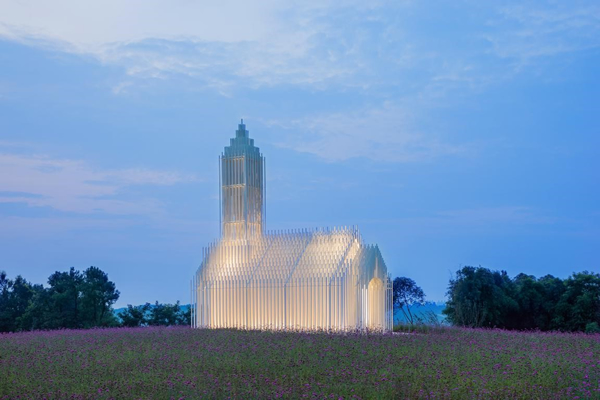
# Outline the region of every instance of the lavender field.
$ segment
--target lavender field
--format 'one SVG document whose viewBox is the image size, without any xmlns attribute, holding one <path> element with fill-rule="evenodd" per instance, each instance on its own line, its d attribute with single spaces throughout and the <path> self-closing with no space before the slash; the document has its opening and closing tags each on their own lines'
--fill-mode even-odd
<svg viewBox="0 0 600 400">
<path fill-rule="evenodd" d="M 0 399 L 116 399 L 295 398 L 370 399 L 374 398 L 471 399 L 555 399 L 600 398 L 600 335 L 544 333 L 519 333 L 495 330 L 475 330 L 444 328 L 429 333 L 382 335 L 342 335 L 222 330 L 194 330 L 187 328 L 121 328 L 100 330 L 61 331 L 6 334 L 0 336 Z"/>
</svg>

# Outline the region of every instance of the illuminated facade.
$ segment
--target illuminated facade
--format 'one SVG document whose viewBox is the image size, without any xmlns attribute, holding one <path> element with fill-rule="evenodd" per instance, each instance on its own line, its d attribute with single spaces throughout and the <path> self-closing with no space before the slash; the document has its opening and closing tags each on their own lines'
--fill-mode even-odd
<svg viewBox="0 0 600 400">
<path fill-rule="evenodd" d="M 391 281 L 378 247 L 364 244 L 357 228 L 340 228 L 317 230 L 300 230 L 280 232 L 265 232 L 265 159 L 249 137 L 243 121 L 220 158 L 220 175 L 221 239 L 203 250 L 202 262 L 192 281 L 192 327 L 228 327 L 254 329 L 348 330 L 376 329 L 386 331 L 392 329 Z"/>
</svg>

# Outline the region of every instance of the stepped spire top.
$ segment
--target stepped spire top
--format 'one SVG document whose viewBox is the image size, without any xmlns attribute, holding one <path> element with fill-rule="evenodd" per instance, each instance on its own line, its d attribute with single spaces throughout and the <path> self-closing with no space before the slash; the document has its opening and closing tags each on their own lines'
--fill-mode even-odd
<svg viewBox="0 0 600 400">
<path fill-rule="evenodd" d="M 248 137 L 249 132 L 246 129 L 246 127 L 243 121 L 243 119 L 241 119 L 241 123 L 238 125 L 238 129 L 236 132 L 236 137 Z"/>
<path fill-rule="evenodd" d="M 230 145 L 225 147 L 220 159 L 221 207 L 221 229 L 222 237 L 226 240 L 234 240 L 260 236 L 263 231 L 265 208 L 265 172 L 264 159 L 259 148 L 254 146 L 254 141 L 250 137 L 242 118 L 237 130 L 235 138 L 230 139 Z"/>
</svg>

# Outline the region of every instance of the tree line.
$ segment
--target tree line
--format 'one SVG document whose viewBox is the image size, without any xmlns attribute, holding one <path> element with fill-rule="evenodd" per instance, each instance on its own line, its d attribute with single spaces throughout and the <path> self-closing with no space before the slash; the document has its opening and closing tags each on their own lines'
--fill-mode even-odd
<svg viewBox="0 0 600 400">
<path fill-rule="evenodd" d="M 190 325 L 191 321 L 191 306 L 184 310 L 181 306 L 178 300 L 175 304 L 161 304 L 157 302 L 155 304 L 145 303 L 144 305 L 136 306 L 128 305 L 126 309 L 118 314 L 121 319 L 121 325 L 129 327 L 150 326 Z"/>
<path fill-rule="evenodd" d="M 511 279 L 505 271 L 494 271 L 481 267 L 465 266 L 456 272 L 455 276 L 450 279 L 447 294 L 448 299 L 443 313 L 449 323 L 456 326 L 498 328 L 513 330 L 531 330 L 581 332 L 595 333 L 600 332 L 600 274 L 586 271 L 574 273 L 565 280 L 549 275 L 540 278 L 522 273 Z M 397 277 L 393 281 L 393 301 L 394 309 L 402 314 L 409 325 L 435 322 L 435 315 L 414 315 L 414 307 L 425 304 L 425 293 L 411 278 Z"/>
<path fill-rule="evenodd" d="M 117 316 L 112 307 L 120 295 L 114 282 L 110 281 L 107 274 L 94 265 L 81 272 L 72 268 L 66 272 L 54 272 L 48 279 L 48 286 L 30 283 L 20 275 L 10 280 L 5 272 L 0 271 L 0 332 L 60 329 L 76 329 L 100 327 L 161 325 L 190 325 L 190 310 L 183 310 L 179 304 L 161 304 L 157 302 L 153 305 L 147 304 L 135 308 L 131 305 Z M 139 318 L 134 315 L 136 310 L 141 310 L 144 314 Z"/>
<path fill-rule="evenodd" d="M 500 328 L 514 330 L 530 330 L 584 332 L 593 333 L 600 332 L 600 274 L 586 271 L 575 273 L 563 280 L 548 274 L 540 278 L 522 273 L 511 279 L 505 271 L 494 271 L 480 267 L 465 266 L 459 270 L 449 283 L 446 307 L 443 312 L 450 323 L 458 326 Z"/>
<path fill-rule="evenodd" d="M 565 280 L 549 275 L 540 278 L 522 273 L 511 279 L 505 271 L 492 271 L 486 268 L 466 266 L 459 270 L 449 282 L 446 306 L 443 311 L 449 323 L 458 326 L 499 328 L 515 330 L 523 330 L 600 332 L 600 274 L 586 271 L 575 273 Z M 173 304 L 148 303 L 138 306 L 129 305 L 116 316 L 112 306 L 120 296 L 115 284 L 108 279 L 108 275 L 97 267 L 92 266 L 81 273 L 73 268 L 66 272 L 54 272 L 48 279 L 48 286 L 30 283 L 20 275 L 10 280 L 5 272 L 0 271 L 0 332 L 6 332 L 68 328 L 73 329 L 100 327 L 164 325 L 190 325 L 191 309 L 181 307 L 179 303 Z M 424 322 L 422 317 L 415 316 L 410 307 L 425 302 L 425 293 L 411 278 L 398 277 L 393 280 L 393 302 L 395 309 L 400 310 L 410 324 Z"/>
</svg>

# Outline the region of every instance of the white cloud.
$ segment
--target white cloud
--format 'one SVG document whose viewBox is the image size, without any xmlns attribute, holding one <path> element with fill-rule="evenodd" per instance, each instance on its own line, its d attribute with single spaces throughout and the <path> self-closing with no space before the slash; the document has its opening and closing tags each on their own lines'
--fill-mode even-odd
<svg viewBox="0 0 600 400">
<path fill-rule="evenodd" d="M 518 58 L 529 62 L 537 57 L 596 47 L 600 44 L 600 7 L 589 1 L 557 2 L 517 2 L 500 7 L 469 0 L 441 3 L 438 8 L 454 14 L 448 16 L 449 20 L 463 15 L 471 30 L 468 34 L 442 31 L 430 22 L 431 6 L 408 0 L 365 2 L 356 0 L 252 1 L 128 0 L 83 1 L 73 0 L 4 0 L 0 6 L 0 37 L 97 57 L 102 62 L 124 66 L 130 76 L 161 78 L 175 73 L 190 76 L 225 94 L 234 82 L 252 86 L 288 84 L 305 85 L 319 88 L 328 83 L 364 88 L 374 84 L 406 82 L 390 71 L 399 70 L 424 71 L 423 84 L 472 86 L 486 70 L 501 70 L 476 58 L 487 51 L 501 58 Z M 443 46 L 449 41 L 429 40 L 441 35 L 456 38 L 455 43 L 470 43 L 449 49 Z M 129 83 L 124 82 L 111 88 L 115 94 L 123 93 Z M 478 13 L 489 23 L 473 22 L 473 13 Z M 472 43 L 471 38 L 487 37 L 488 43 Z M 470 68 L 474 62 L 476 67 L 466 73 L 462 66 Z M 414 24 L 421 18 L 424 24 Z"/>
<path fill-rule="evenodd" d="M 500 8 L 499 13 L 500 18 L 490 24 L 499 29 L 495 34 L 488 36 L 488 40 L 492 43 L 494 52 L 502 58 L 518 58 L 521 66 L 532 62 L 535 58 L 546 57 L 600 47 L 600 6 L 586 1 L 575 1 L 569 2 L 563 2 L 521 3 Z"/>
<path fill-rule="evenodd" d="M 151 38 L 178 40 L 184 39 L 225 42 L 234 42 L 259 40 L 267 36 L 276 22 L 273 15 L 277 8 L 277 2 L 270 0 L 258 2 L 248 2 L 232 0 L 206 1 L 173 0 L 169 1 L 157 0 L 111 0 L 95 1 L 55 0 L 51 2 L 30 0 L 7 0 L 2 2 L 0 32 L 7 37 L 44 38 L 71 45 L 75 49 L 82 52 L 99 51 L 104 46 L 116 43 L 129 43 Z"/>
<path fill-rule="evenodd" d="M 233 80 L 255 88 L 264 85 L 292 84 L 318 86 L 330 81 L 336 82 L 345 79 L 366 67 L 362 47 L 370 48 L 371 44 L 362 40 L 364 31 L 356 26 L 370 18 L 376 20 L 376 11 L 385 3 L 377 1 L 366 3 L 356 0 L 311 0 L 282 2 L 273 0 L 254 2 L 231 0 L 216 2 L 180 0 L 169 1 L 153 0 L 108 0 L 100 2 L 69 0 L 58 0 L 50 3 L 42 0 L 5 0 L 0 7 L 0 36 L 27 44 L 94 56 L 102 62 L 124 66 L 130 76 L 159 78 L 175 74 L 185 74 L 225 93 Z M 409 4 L 410 0 L 401 0 L 391 3 L 394 7 Z M 115 94 L 122 93 L 123 84 L 112 87 Z"/>
<path fill-rule="evenodd" d="M 127 92 L 127 88 L 133 85 L 133 82 L 129 81 L 123 81 L 113 86 L 111 90 L 113 94 L 118 95 L 126 94 Z"/>
<path fill-rule="evenodd" d="M 225 68 L 225 72 L 242 77 L 256 78 L 257 83 L 268 79 L 267 69 L 289 77 L 307 70 L 293 61 L 305 56 L 317 29 L 308 20 L 310 14 L 318 14 L 320 8 L 309 4 L 294 8 L 293 4 L 268 0 L 257 2 L 226 0 L 220 2 L 179 0 L 170 1 L 152 0 L 133 0 L 129 1 L 109 0 L 100 2 L 68 0 L 58 0 L 52 2 L 7 0 L 0 7 L 0 37 L 35 45 L 49 46 L 66 51 L 97 56 L 101 61 L 126 65 L 130 75 L 158 76 L 163 73 L 182 73 L 194 76 L 209 71 L 213 73 Z M 291 20 L 281 16 L 295 12 L 303 13 L 302 17 Z M 302 78 L 309 81 L 317 78 L 313 77 Z"/>
<path fill-rule="evenodd" d="M 376 161 L 399 162 L 417 162 L 427 161 L 440 156 L 462 154 L 471 151 L 468 145 L 456 145 L 445 142 L 441 139 L 418 131 L 412 117 L 404 108 L 389 103 L 377 108 L 371 108 L 345 113 L 338 113 L 314 116 L 294 121 L 288 125 L 274 120 L 267 123 L 298 133 L 287 135 L 289 141 L 276 143 L 277 145 L 316 155 L 328 161 L 341 161 L 353 158 L 368 158 Z"/>
<path fill-rule="evenodd" d="M 92 56 L 107 64 L 122 66 L 127 72 L 110 87 L 115 96 L 129 93 L 143 78 L 168 78 L 174 75 L 190 77 L 197 85 L 212 89 L 226 96 L 233 96 L 237 87 L 295 85 L 318 90 L 333 86 L 350 91 L 351 95 L 373 103 L 389 97 L 402 106 L 364 107 L 349 115 L 348 111 L 303 117 L 286 127 L 303 134 L 280 145 L 317 155 L 331 161 L 360 157 L 401 162 L 432 159 L 441 155 L 463 153 L 468 150 L 464 145 L 451 144 L 420 129 L 412 117 L 434 107 L 448 106 L 460 99 L 512 78 L 516 71 L 540 58 L 600 45 L 600 8 L 587 0 L 570 3 L 522 3 L 500 7 L 470 0 L 439 3 L 439 9 L 448 13 L 449 22 L 464 17 L 466 29 L 447 32 L 430 21 L 431 5 L 407 0 L 374 2 L 319 0 L 277 2 L 273 0 L 255 2 L 228 0 L 218 3 L 177 0 L 170 1 L 148 0 L 85 2 L 74 0 L 5 0 L 0 7 L 0 37 Z"/>
<path fill-rule="evenodd" d="M 138 214 L 154 213 L 160 210 L 160 203 L 152 198 L 124 199 L 119 197 L 123 189 L 135 185 L 171 185 L 192 180 L 195 178 L 171 172 L 141 169 L 103 170 L 96 169 L 81 160 L 55 159 L 45 156 L 0 153 L 0 203 L 22 203 L 36 207 L 49 207 L 62 211 L 81 213 Z"/>
</svg>

